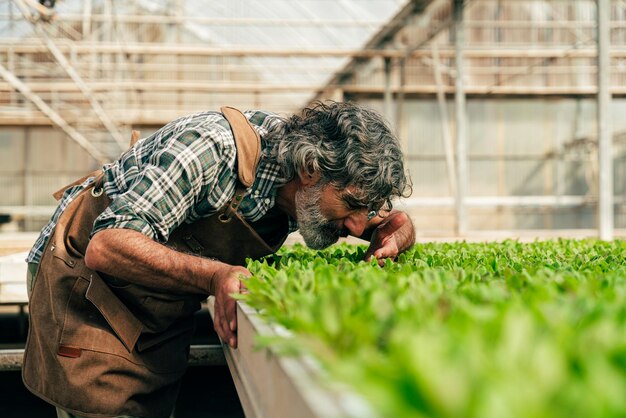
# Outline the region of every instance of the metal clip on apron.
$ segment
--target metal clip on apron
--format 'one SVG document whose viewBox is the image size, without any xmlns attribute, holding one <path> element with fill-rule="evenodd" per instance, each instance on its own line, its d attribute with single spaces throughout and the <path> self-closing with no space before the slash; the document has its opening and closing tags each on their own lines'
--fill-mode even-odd
<svg viewBox="0 0 626 418">
<path fill-rule="evenodd" d="M 206 295 L 166 293 L 157 289 L 138 286 L 101 274 L 86 267 L 84 257 L 94 220 L 111 203 L 103 188 L 104 174 L 99 172 L 94 183 L 77 196 L 62 214 L 47 244 L 37 273 L 30 305 L 31 324 L 24 357 L 23 378 L 25 384 L 34 394 L 72 413 L 90 417 L 105 417 L 122 415 L 168 418 L 176 399 L 181 378 L 186 368 L 190 341 L 193 330 L 193 315 Z M 274 245 L 267 245 L 236 211 L 247 189 L 252 185 L 260 155 L 260 139 L 243 114 L 234 108 L 222 108 L 235 137 L 240 185 L 230 202 L 215 215 L 177 228 L 165 245 L 173 249 L 216 259 L 234 265 L 244 265 L 246 257 L 257 258 L 271 253 L 278 249 L 287 235 L 286 214 L 275 233 Z"/>
</svg>

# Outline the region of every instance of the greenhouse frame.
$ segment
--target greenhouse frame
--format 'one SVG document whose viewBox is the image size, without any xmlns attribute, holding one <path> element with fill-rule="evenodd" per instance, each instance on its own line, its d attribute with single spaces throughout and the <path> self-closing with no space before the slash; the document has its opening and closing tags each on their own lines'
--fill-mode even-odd
<svg viewBox="0 0 626 418">
<path fill-rule="evenodd" d="M 0 0 L 0 259 L 0 386 L 7 400 L 0 403 L 0 416 L 52 416 L 74 402 L 73 395 L 92 394 L 122 375 L 149 376 L 144 395 L 156 402 L 126 401 L 102 407 L 156 410 L 161 389 L 175 406 L 169 417 L 450 417 L 623 416 L 626 410 L 626 308 L 626 74 L 626 0 Z M 243 111 L 259 109 L 286 118 L 323 103 L 351 101 L 382 116 L 394 135 L 384 135 L 391 153 L 380 160 L 405 169 L 413 193 L 390 202 L 391 191 L 358 201 L 353 190 L 387 178 L 386 190 L 402 188 L 403 176 L 383 176 L 378 154 L 368 157 L 367 181 L 323 182 L 326 168 L 289 170 L 267 156 L 272 130 Z M 153 196 L 140 187 L 133 199 L 148 202 L 122 221 L 112 223 L 117 235 L 100 245 L 92 226 L 115 200 L 144 180 L 119 185 L 160 157 L 161 142 L 169 140 L 184 151 L 153 166 L 183 168 L 170 178 L 157 171 Z M 224 141 L 192 135 L 193 144 L 232 145 L 228 189 L 203 177 L 223 157 L 198 151 L 205 166 L 188 176 L 187 137 L 174 128 L 161 137 L 153 134 L 166 125 L 189 128 L 187 116 L 209 111 L 195 127 L 225 129 Z M 60 402 L 29 384 L 27 375 L 52 376 L 32 365 L 58 365 Z M 53 193 L 68 184 L 59 208 L 78 208 L 76 217 L 45 230 L 52 215 L 60 213 Z M 90 372 L 87 359 L 102 359 L 102 374 L 71 386 Z M 340 121 L 323 122 L 322 142 L 340 130 Z M 225 203 L 214 203 L 198 190 L 219 194 Z M 259 196 L 259 178 L 267 182 L 268 194 Z M 109 182 L 93 177 L 104 166 Z M 332 238 L 315 242 L 306 231 Z M 175 214 L 169 231 L 163 225 L 168 214 Z M 36 241 L 42 228 L 54 237 Z M 150 369 L 172 360 L 172 369 Z M 284 134 L 275 141 L 281 145 L 292 139 Z M 262 157 L 271 169 L 257 170 Z M 242 213 L 246 202 L 258 212 Z M 89 372 L 65 373 L 65 366 Z M 376 135 L 363 135 L 362 144 Z"/>
<path fill-rule="evenodd" d="M 4 161 L 0 179 L 5 190 L 0 212 L 14 215 L 20 229 L 37 230 L 52 210 L 48 192 L 125 150 L 132 128 L 147 134 L 177 117 L 227 104 L 244 108 L 260 108 L 288 115 L 316 100 L 351 100 L 373 107 L 385 115 L 402 141 L 414 190 L 411 199 L 398 203 L 410 209 L 421 237 L 464 236 L 550 235 L 555 231 L 564 235 L 609 237 L 624 230 L 624 197 L 621 113 L 626 82 L 623 72 L 626 5 L 620 1 L 555 0 L 395 1 L 391 0 L 267 2 L 263 6 L 240 0 L 227 7 L 208 1 L 62 1 L 44 12 L 34 0 L 4 1 L 0 6 L 0 44 L 3 100 L 0 109 Z M 59 155 L 39 153 L 38 141 L 47 141 Z M 611 25 L 597 25 L 602 19 Z"/>
</svg>

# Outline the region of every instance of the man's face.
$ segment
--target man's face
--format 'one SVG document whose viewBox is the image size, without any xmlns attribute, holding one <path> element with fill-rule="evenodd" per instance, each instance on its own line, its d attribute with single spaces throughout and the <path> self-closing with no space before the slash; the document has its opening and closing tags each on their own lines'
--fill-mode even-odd
<svg viewBox="0 0 626 418">
<path fill-rule="evenodd" d="M 337 242 L 342 233 L 341 229 L 334 223 L 329 221 L 322 213 L 320 203 L 323 193 L 323 186 L 313 185 L 301 189 L 297 191 L 295 196 L 297 220 L 299 226 L 299 230 L 307 246 L 313 249 L 323 249 Z"/>
<path fill-rule="evenodd" d="M 299 189 L 295 194 L 296 214 L 300 232 L 307 246 L 313 249 L 323 249 L 337 242 L 340 237 L 350 235 L 361 236 L 367 225 L 366 209 L 350 209 L 342 198 L 342 192 L 328 184 L 322 185 L 317 184 Z"/>
</svg>

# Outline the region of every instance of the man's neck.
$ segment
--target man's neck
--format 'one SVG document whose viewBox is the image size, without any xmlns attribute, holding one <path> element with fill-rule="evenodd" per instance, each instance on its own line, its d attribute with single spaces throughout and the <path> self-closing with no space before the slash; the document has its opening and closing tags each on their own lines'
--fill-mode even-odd
<svg viewBox="0 0 626 418">
<path fill-rule="evenodd" d="M 297 191 L 301 186 L 300 181 L 298 175 L 295 178 L 284 185 L 277 190 L 276 202 L 276 206 L 284 212 L 288 214 L 293 218 L 297 220 L 295 200 L 295 195 Z"/>
</svg>

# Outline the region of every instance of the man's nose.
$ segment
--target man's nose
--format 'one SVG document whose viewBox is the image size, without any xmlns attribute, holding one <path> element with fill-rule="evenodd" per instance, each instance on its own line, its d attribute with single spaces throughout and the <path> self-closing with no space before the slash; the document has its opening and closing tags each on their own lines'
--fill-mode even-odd
<svg viewBox="0 0 626 418">
<path fill-rule="evenodd" d="M 344 221 L 344 226 L 350 233 L 352 236 L 359 237 L 363 235 L 367 225 L 367 217 L 364 211 L 359 211 L 348 216 Z"/>
</svg>

